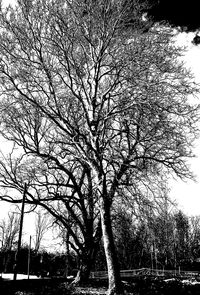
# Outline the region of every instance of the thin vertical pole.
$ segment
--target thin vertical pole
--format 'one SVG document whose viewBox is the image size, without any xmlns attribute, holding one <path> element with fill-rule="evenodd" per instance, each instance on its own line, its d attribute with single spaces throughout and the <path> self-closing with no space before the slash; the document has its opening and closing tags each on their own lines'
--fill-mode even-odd
<svg viewBox="0 0 200 295">
<path fill-rule="evenodd" d="M 22 203 L 21 212 L 20 225 L 19 232 L 18 245 L 17 250 L 15 256 L 14 269 L 14 273 L 13 280 L 16 280 L 17 278 L 18 266 L 19 254 L 21 246 L 22 232 L 23 225 L 24 211 L 25 201 L 27 186 L 25 182 L 24 189 Z"/>
<path fill-rule="evenodd" d="M 151 252 L 151 271 L 152 269 L 151 274 L 153 274 L 153 252 Z"/>
<path fill-rule="evenodd" d="M 28 280 L 30 276 L 30 263 L 31 249 L 31 234 L 30 237 L 29 247 L 28 254 L 28 270 L 27 268 Z"/>
</svg>

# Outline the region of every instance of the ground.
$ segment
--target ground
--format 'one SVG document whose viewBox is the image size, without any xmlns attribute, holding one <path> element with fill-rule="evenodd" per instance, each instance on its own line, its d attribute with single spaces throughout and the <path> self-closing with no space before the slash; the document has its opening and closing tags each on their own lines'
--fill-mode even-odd
<svg viewBox="0 0 200 295">
<path fill-rule="evenodd" d="M 105 295 L 106 291 L 107 281 L 105 280 L 92 280 L 83 286 L 76 287 L 72 288 L 62 279 L 50 280 L 52 279 L 39 279 L 37 280 L 34 279 L 30 280 L 18 280 L 14 286 L 12 281 L 1 281 L 0 284 L 1 295 L 69 295 Z M 192 295 L 200 295 L 200 277 L 187 279 L 175 278 L 169 278 L 167 279 L 151 277 L 136 277 L 129 280 L 123 281 L 126 295 Z"/>
</svg>

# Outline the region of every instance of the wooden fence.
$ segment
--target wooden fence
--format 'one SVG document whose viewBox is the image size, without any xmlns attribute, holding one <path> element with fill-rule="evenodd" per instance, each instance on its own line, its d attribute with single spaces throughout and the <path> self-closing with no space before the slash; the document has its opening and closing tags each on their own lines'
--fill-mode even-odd
<svg viewBox="0 0 200 295">
<path fill-rule="evenodd" d="M 183 271 L 179 269 L 180 270 L 171 270 L 143 268 L 139 269 L 129 270 L 121 270 L 120 273 L 122 278 L 129 278 L 137 276 L 149 276 L 168 277 L 187 277 L 187 278 L 191 277 L 195 277 L 200 276 L 200 273 L 197 271 Z M 95 272 L 91 272 L 91 273 L 90 277 L 93 278 L 105 279 L 109 276 L 108 275 L 107 271 L 97 271 Z"/>
</svg>

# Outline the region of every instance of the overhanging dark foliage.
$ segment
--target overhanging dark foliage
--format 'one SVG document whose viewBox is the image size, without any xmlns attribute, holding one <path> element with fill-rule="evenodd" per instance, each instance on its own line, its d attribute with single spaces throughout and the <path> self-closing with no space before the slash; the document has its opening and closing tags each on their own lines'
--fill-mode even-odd
<svg viewBox="0 0 200 295">
<path fill-rule="evenodd" d="M 152 7 L 148 10 L 148 15 L 152 17 L 154 21 L 165 21 L 169 22 L 172 26 L 181 27 L 181 29 L 183 29 L 187 31 L 195 31 L 199 29 L 200 29 L 200 21 L 198 5 L 198 1 L 194 0 L 189 1 L 185 0 L 148 0 L 148 4 Z"/>
</svg>

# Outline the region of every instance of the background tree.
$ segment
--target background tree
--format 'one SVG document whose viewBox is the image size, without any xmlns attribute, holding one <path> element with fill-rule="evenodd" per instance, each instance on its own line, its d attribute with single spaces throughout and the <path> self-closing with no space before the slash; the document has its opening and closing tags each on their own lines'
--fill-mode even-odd
<svg viewBox="0 0 200 295">
<path fill-rule="evenodd" d="M 121 210 L 117 212 L 117 213 L 113 219 L 113 228 L 116 247 L 121 269 L 130 269 L 133 264 L 134 255 L 137 251 L 136 252 L 134 248 L 136 244 L 134 240 L 135 229 L 131 214 L 127 213 L 125 213 L 122 208 Z"/>
<path fill-rule="evenodd" d="M 10 250 L 15 246 L 18 236 L 17 237 L 19 230 L 19 214 L 15 212 L 10 212 L 12 213 L 8 213 L 8 215 L 7 219 L 4 219 L 0 221 L 0 233 L 1 249 L 8 249 Z"/>
<path fill-rule="evenodd" d="M 1 268 L 3 272 L 7 272 L 10 259 L 11 259 L 11 254 L 12 250 L 14 250 L 17 244 L 18 239 L 19 227 L 20 221 L 19 214 L 15 212 L 10 212 L 12 213 L 8 213 L 8 217 L 2 220 L 0 220 L 0 231 L 1 253 L 2 259 L 1 264 L 2 264 Z"/>
<path fill-rule="evenodd" d="M 34 0 L 29 2 L 21 0 L 15 10 L 11 8 L 1 13 L 0 53 L 1 133 L 4 138 L 15 142 L 21 152 L 21 156 L 10 155 L 10 167 L 1 161 L 1 186 L 15 188 L 21 192 L 24 179 L 28 182 L 29 190 L 26 202 L 40 204 L 69 229 L 68 218 L 61 214 L 57 214 L 60 204 L 64 205 L 79 226 L 79 238 L 71 231 L 76 246 L 83 251 L 87 249 L 85 257 L 90 260 L 87 244 L 92 241 L 100 220 L 109 279 L 109 294 L 122 294 L 118 263 L 113 235 L 111 213 L 116 199 L 127 195 L 120 192 L 125 191 L 130 200 L 137 196 L 147 200 L 158 183 L 166 180 L 170 172 L 182 178 L 191 176 L 186 164 L 186 159 L 192 156 L 191 147 L 196 136 L 197 106 L 188 103 L 188 97 L 196 93 L 196 86 L 192 84 L 190 75 L 179 61 L 182 50 L 175 47 L 172 41 L 173 34 L 168 28 L 154 27 L 145 32 L 133 22 L 133 26 L 127 26 L 130 19 L 129 1 L 47 1 Z M 20 202 L 10 196 L 2 194 L 3 199 Z M 80 237 L 84 239 L 84 243 L 80 243 Z M 135 13 L 139 10 L 136 4 Z M 57 206 L 53 207 L 56 200 Z"/>
<path fill-rule="evenodd" d="M 158 268 L 164 269 L 165 268 L 170 268 L 168 269 L 174 268 L 174 246 L 175 240 L 174 233 L 175 229 L 174 212 L 176 208 L 172 202 L 168 199 L 166 194 L 164 191 L 164 199 L 159 211 L 153 215 L 151 214 L 149 219 L 147 221 L 147 226 L 149 233 L 150 231 L 151 238 L 149 241 L 151 249 L 151 254 L 152 266 Z"/>
<path fill-rule="evenodd" d="M 180 210 L 174 215 L 175 227 L 175 250 L 176 264 L 180 266 L 182 266 L 184 259 L 185 261 L 189 260 L 189 254 L 190 256 L 189 247 L 189 220 L 187 216 Z"/>
<path fill-rule="evenodd" d="M 189 218 L 189 239 L 190 243 L 191 259 L 193 263 L 198 264 L 200 261 L 199 262 L 200 254 L 200 216 L 193 216 Z"/>
<path fill-rule="evenodd" d="M 41 245 L 42 241 L 43 240 L 45 235 L 49 229 L 50 225 L 50 222 L 48 218 L 47 214 L 46 214 L 40 210 L 38 211 L 36 211 L 35 228 L 34 246 L 34 249 L 36 253 L 40 250 Z"/>
</svg>

